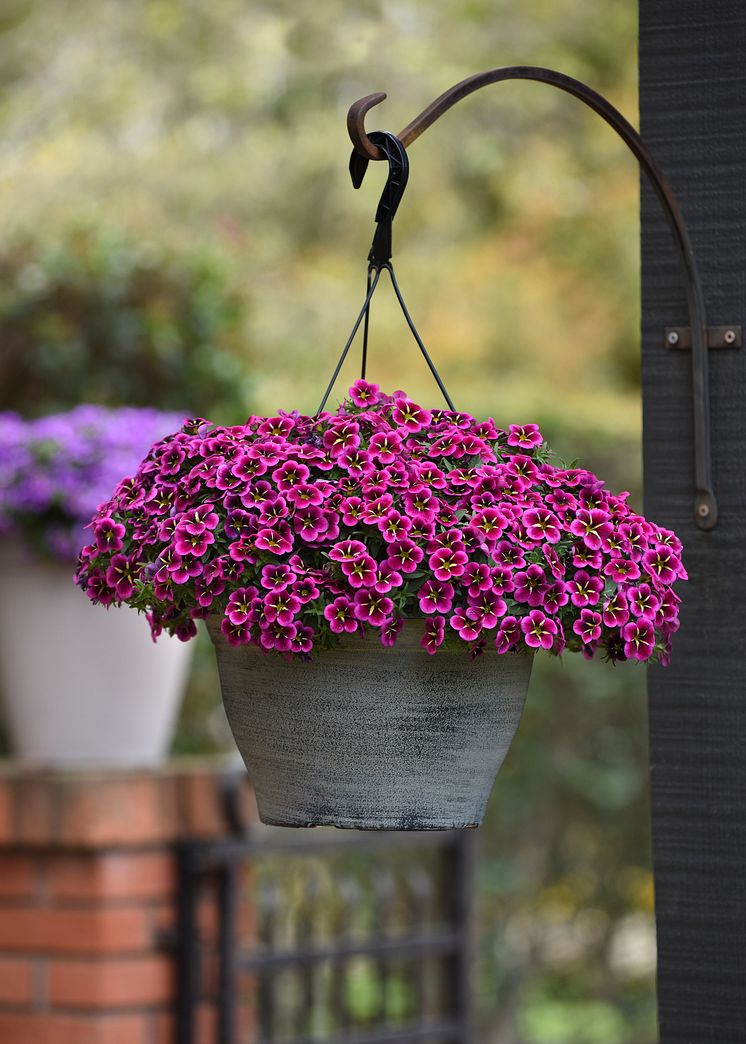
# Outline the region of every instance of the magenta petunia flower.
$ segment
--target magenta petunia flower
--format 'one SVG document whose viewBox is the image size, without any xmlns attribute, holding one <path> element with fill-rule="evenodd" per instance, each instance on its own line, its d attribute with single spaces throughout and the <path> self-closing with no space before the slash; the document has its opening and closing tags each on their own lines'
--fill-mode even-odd
<svg viewBox="0 0 746 1044">
<path fill-rule="evenodd" d="M 450 583 L 434 580 L 427 580 L 419 589 L 418 593 L 419 608 L 426 614 L 444 614 L 450 611 L 454 596 L 454 588 Z"/>
<path fill-rule="evenodd" d="M 234 625 L 243 625 L 254 620 L 255 616 L 255 604 L 257 600 L 257 589 L 253 587 L 241 587 L 233 591 L 228 600 L 225 613 L 226 618 Z"/>
<path fill-rule="evenodd" d="M 370 438 L 369 449 L 370 454 L 382 464 L 389 464 L 394 462 L 402 451 L 402 440 L 398 433 L 394 431 L 389 431 L 385 432 L 377 432 Z"/>
<path fill-rule="evenodd" d="M 431 424 L 432 414 L 405 397 L 396 399 L 392 414 L 392 419 L 394 423 L 414 433 L 420 432 Z"/>
<path fill-rule="evenodd" d="M 636 580 L 640 575 L 640 569 L 638 563 L 632 560 L 619 557 L 614 557 L 604 566 L 604 574 L 616 583 L 627 583 Z"/>
<path fill-rule="evenodd" d="M 626 598 L 622 591 L 618 590 L 614 595 L 603 603 L 603 608 L 602 612 L 604 624 L 608 627 L 613 628 L 620 628 L 629 620 L 630 616 Z"/>
<path fill-rule="evenodd" d="M 93 532 L 97 549 L 102 552 L 107 551 L 115 552 L 120 550 L 123 546 L 123 538 L 126 532 L 125 526 L 120 523 L 115 522 L 110 516 L 103 516 L 94 523 L 93 528 Z"/>
<path fill-rule="evenodd" d="M 137 570 L 134 560 L 123 554 L 114 554 L 105 575 L 106 582 L 115 592 L 118 599 L 125 600 L 131 596 L 134 590 L 134 584 L 137 577 Z"/>
<path fill-rule="evenodd" d="M 398 571 L 387 561 L 379 564 L 375 583 L 373 586 L 373 590 L 380 594 L 385 594 L 395 588 L 401 587 L 404 582 L 403 574 Z"/>
<path fill-rule="evenodd" d="M 358 628 L 358 623 L 355 616 L 353 600 L 344 596 L 339 596 L 324 608 L 324 617 L 329 623 L 331 631 L 336 634 L 345 633 L 354 633 Z"/>
<path fill-rule="evenodd" d="M 522 618 L 520 622 L 521 631 L 523 632 L 525 644 L 530 647 L 537 648 L 552 649 L 554 637 L 558 632 L 558 626 L 556 622 L 538 609 L 534 609 L 527 616 Z"/>
<path fill-rule="evenodd" d="M 475 596 L 469 595 L 469 605 L 465 614 L 471 619 L 479 623 L 483 629 L 493 629 L 507 612 L 507 605 L 504 599 L 491 592 L 483 592 Z"/>
<path fill-rule="evenodd" d="M 584 570 L 579 570 L 572 579 L 567 582 L 567 588 L 570 593 L 570 598 L 573 605 L 579 608 L 597 604 L 604 589 L 604 583 L 601 578 Z"/>
<path fill-rule="evenodd" d="M 362 622 L 367 622 L 376 627 L 382 626 L 395 608 L 391 599 L 374 591 L 366 590 L 359 590 L 354 597 L 354 612 L 356 619 Z"/>
<path fill-rule="evenodd" d="M 587 644 L 596 641 L 600 638 L 602 618 L 601 614 L 588 609 L 582 609 L 580 619 L 573 622 L 573 629 L 575 633 L 580 636 L 582 643 Z"/>
<path fill-rule="evenodd" d="M 297 579 L 297 575 L 288 565 L 283 563 L 283 564 L 263 566 L 261 570 L 261 584 L 265 589 L 273 591 L 284 591 L 290 586 L 294 584 Z"/>
<path fill-rule="evenodd" d="M 430 655 L 434 655 L 439 647 L 443 644 L 444 640 L 445 630 L 444 619 L 439 616 L 426 620 L 424 633 L 420 641 L 420 645 Z"/>
<path fill-rule="evenodd" d="M 522 520 L 530 540 L 538 542 L 546 541 L 550 544 L 557 544 L 561 538 L 561 532 L 557 516 L 545 508 L 533 508 L 524 513 Z"/>
<path fill-rule="evenodd" d="M 387 562 L 392 568 L 405 574 L 413 573 L 423 558 L 423 550 L 411 540 L 406 538 L 388 543 L 386 548 L 387 556 Z"/>
<path fill-rule="evenodd" d="M 533 608 L 542 604 L 548 585 L 547 579 L 543 570 L 538 564 L 530 564 L 525 571 L 519 572 L 514 575 L 514 587 L 513 596 L 516 601 L 526 603 Z"/>
<path fill-rule="evenodd" d="M 465 567 L 468 560 L 467 554 L 461 550 L 444 547 L 435 551 L 429 558 L 429 566 L 437 580 L 447 581 L 460 576 L 464 573 Z"/>
<path fill-rule="evenodd" d="M 613 531 L 613 527 L 606 512 L 600 509 L 588 510 L 580 508 L 570 526 L 570 532 L 581 538 L 586 547 L 593 551 L 597 551 L 603 547 L 605 541 Z"/>
<path fill-rule="evenodd" d="M 655 643 L 655 635 L 653 626 L 650 621 L 643 619 L 630 622 L 623 627 L 622 634 L 624 641 L 624 653 L 627 658 L 643 661 L 649 659 L 653 654 Z"/>
<path fill-rule="evenodd" d="M 278 556 L 289 553 L 293 547 L 293 541 L 290 527 L 285 523 L 279 523 L 273 528 L 261 528 L 255 537 L 255 545 L 258 549 L 267 551 Z"/>
<path fill-rule="evenodd" d="M 664 585 L 672 583 L 678 574 L 680 566 L 680 560 L 672 548 L 663 544 L 657 544 L 654 549 L 646 551 L 642 557 L 642 565 L 646 572 L 654 581 Z"/>
<path fill-rule="evenodd" d="M 489 543 L 494 543 L 498 541 L 507 527 L 507 520 L 503 514 L 497 509 L 488 507 L 476 513 L 471 522 L 471 527 L 479 533 L 480 537 Z"/>
<path fill-rule="evenodd" d="M 540 446 L 543 442 L 543 438 L 540 433 L 538 425 L 534 424 L 516 425 L 512 423 L 509 427 L 507 442 L 508 446 L 518 447 L 525 450 L 529 450 Z"/>
<path fill-rule="evenodd" d="M 660 600 L 649 584 L 643 583 L 637 586 L 631 587 L 626 590 L 626 597 L 631 612 L 637 617 L 650 620 L 654 619 L 660 607 Z"/>
<path fill-rule="evenodd" d="M 301 608 L 302 603 L 299 598 L 289 591 L 282 592 L 272 592 L 263 599 L 263 610 L 264 618 L 271 623 L 275 621 L 284 626 L 291 624 Z"/>
<path fill-rule="evenodd" d="M 399 634 L 404 624 L 404 619 L 399 616 L 394 616 L 385 622 L 381 629 L 380 636 L 381 644 L 385 647 L 391 647 L 395 645 Z"/>
<path fill-rule="evenodd" d="M 465 609 L 457 608 L 449 618 L 449 622 L 452 628 L 457 631 L 461 639 L 465 641 L 473 641 L 478 638 L 482 630 L 482 626 L 480 622 L 469 618 Z"/>
<path fill-rule="evenodd" d="M 364 553 L 352 561 L 342 561 L 341 568 L 350 586 L 354 588 L 367 587 L 374 587 L 377 581 L 377 561 L 369 555 Z"/>
<path fill-rule="evenodd" d="M 503 654 L 507 652 L 518 644 L 521 638 L 521 629 L 519 621 L 515 616 L 505 616 L 501 621 L 495 640 L 496 649 L 499 654 Z"/>
<path fill-rule="evenodd" d="M 355 405 L 362 408 L 374 406 L 379 402 L 380 396 L 380 389 L 378 385 L 367 382 L 363 379 L 358 379 L 352 386 L 349 391 L 350 397 Z"/>
</svg>

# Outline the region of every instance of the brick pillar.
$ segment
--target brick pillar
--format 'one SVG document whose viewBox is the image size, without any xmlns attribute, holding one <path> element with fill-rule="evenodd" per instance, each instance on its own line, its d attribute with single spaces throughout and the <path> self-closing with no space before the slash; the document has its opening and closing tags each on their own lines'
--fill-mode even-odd
<svg viewBox="0 0 746 1044">
<path fill-rule="evenodd" d="M 218 837 L 225 832 L 216 786 L 219 767 L 215 762 L 191 761 L 154 771 L 130 773 L 120 771 L 55 774 L 22 769 L 10 762 L 0 769 L 0 1043 L 5 1044 L 172 1044 L 175 989 L 174 958 L 165 941 L 175 928 L 177 889 L 174 842 L 187 837 Z M 213 1042 L 212 1011 L 205 1007 L 199 1033 L 200 1044 Z"/>
</svg>

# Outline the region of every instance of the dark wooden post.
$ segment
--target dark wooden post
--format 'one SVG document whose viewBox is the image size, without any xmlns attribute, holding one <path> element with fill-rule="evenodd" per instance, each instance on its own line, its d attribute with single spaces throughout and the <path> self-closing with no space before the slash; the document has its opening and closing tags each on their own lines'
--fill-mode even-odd
<svg viewBox="0 0 746 1044">
<path fill-rule="evenodd" d="M 642 186 L 642 290 L 645 510 L 651 517 L 675 529 L 684 540 L 690 583 L 683 586 L 682 630 L 676 635 L 672 667 L 651 669 L 649 679 L 653 838 L 659 959 L 658 998 L 662 1044 L 736 1044 L 746 1041 L 746 349 L 710 351 L 713 471 L 720 512 L 719 526 L 709 533 L 698 530 L 692 520 L 692 418 L 690 400 L 690 360 L 687 352 L 667 352 L 662 344 L 664 326 L 686 324 L 685 297 L 669 233 L 651 191 Z M 742 0 L 640 0 L 640 127 L 677 193 L 698 259 L 710 324 L 746 324 L 746 3 Z"/>
</svg>

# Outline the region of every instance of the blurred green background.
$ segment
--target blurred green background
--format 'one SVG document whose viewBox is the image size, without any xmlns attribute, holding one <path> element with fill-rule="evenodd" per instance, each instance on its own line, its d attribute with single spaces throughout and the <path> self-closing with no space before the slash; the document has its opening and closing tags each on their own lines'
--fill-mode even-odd
<svg viewBox="0 0 746 1044">
<path fill-rule="evenodd" d="M 148 403 L 238 423 L 249 412 L 315 408 L 362 300 L 374 212 L 385 174 L 373 164 L 359 192 L 350 187 L 345 114 L 352 100 L 381 89 L 390 97 L 368 117 L 368 127 L 397 131 L 445 88 L 475 71 L 511 63 L 547 64 L 586 81 L 636 119 L 636 4 L 631 0 L 437 0 L 269 2 L 230 0 L 5 0 L 0 10 L 4 62 L 0 71 L 0 406 L 36 414 L 86 401 Z M 483 91 L 460 104 L 410 149 L 411 180 L 395 223 L 395 263 L 408 306 L 458 405 L 503 423 L 537 421 L 562 457 L 580 459 L 640 507 L 638 168 L 611 131 L 576 101 L 538 84 L 513 83 Z M 492 798 L 481 840 L 477 903 L 479 1040 L 504 1044 L 643 1044 L 656 1040 L 644 673 L 630 667 L 544 659 L 537 663 L 525 719 Z M 388 390 L 403 387 L 419 402 L 436 403 L 437 393 L 385 284 L 372 309 L 370 375 Z M 211 652 L 201 644 L 177 740 L 176 752 L 208 751 L 225 743 Z M 346 367 L 338 392 L 355 376 L 356 360 Z"/>
</svg>

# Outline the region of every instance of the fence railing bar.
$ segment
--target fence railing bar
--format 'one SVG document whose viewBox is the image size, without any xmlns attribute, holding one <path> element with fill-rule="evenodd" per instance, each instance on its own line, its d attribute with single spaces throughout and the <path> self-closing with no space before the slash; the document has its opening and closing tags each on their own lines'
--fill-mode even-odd
<svg viewBox="0 0 746 1044">
<path fill-rule="evenodd" d="M 197 909 L 201 882 L 193 845 L 187 843 L 177 849 L 179 884 L 179 901 L 176 961 L 179 986 L 175 1000 L 176 1044 L 193 1044 L 196 1039 L 195 1012 L 200 998 L 201 976 L 201 952 L 197 919 Z"/>
<path fill-rule="evenodd" d="M 358 943 L 346 943 L 325 947 L 318 947 L 288 951 L 270 951 L 263 953 L 244 953 L 237 956 L 237 964 L 240 970 L 258 972 L 267 971 L 286 966 L 301 965 L 330 960 L 338 961 L 362 956 L 374 958 L 384 956 L 414 956 L 419 954 L 442 955 L 455 951 L 461 943 L 460 933 L 452 930 L 443 930 L 393 938 L 367 937 Z"/>
<path fill-rule="evenodd" d="M 307 855 L 318 853 L 335 854 L 347 850 L 356 854 L 376 850 L 395 850 L 431 847 L 440 849 L 458 845 L 461 831 L 421 831 L 409 832 L 387 831 L 336 831 L 332 834 L 305 835 L 287 840 L 263 832 L 257 836 L 249 834 L 244 838 L 201 842 L 195 846 L 195 856 L 201 870 L 206 872 L 212 867 L 219 867 L 230 861 L 242 861 L 253 856 L 292 855 Z"/>
<path fill-rule="evenodd" d="M 218 933 L 219 963 L 217 997 L 217 1029 L 216 1044 L 233 1044 L 235 1031 L 236 1003 L 236 984 L 238 968 L 238 953 L 236 927 L 238 911 L 239 889 L 238 871 L 235 864 L 228 864 L 221 870 L 218 883 L 219 887 L 218 896 L 219 909 L 218 916 Z"/>
<path fill-rule="evenodd" d="M 387 1030 L 376 1030 L 372 1032 L 352 1033 L 340 1036 L 322 1038 L 317 1044 L 406 1044 L 419 1040 L 438 1041 L 444 1044 L 460 1044 L 461 1038 L 458 1024 L 450 1021 L 418 1023 Z M 283 1042 L 283 1044 L 315 1044 L 314 1039 L 297 1039 Z M 256 1044 L 275 1044 L 275 1041 L 260 1039 Z"/>
</svg>

